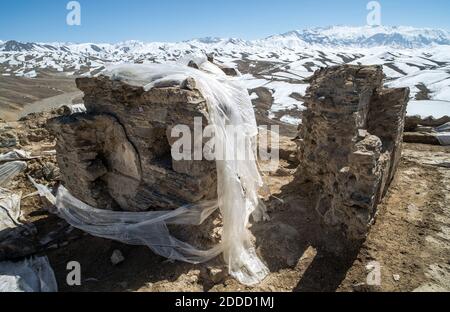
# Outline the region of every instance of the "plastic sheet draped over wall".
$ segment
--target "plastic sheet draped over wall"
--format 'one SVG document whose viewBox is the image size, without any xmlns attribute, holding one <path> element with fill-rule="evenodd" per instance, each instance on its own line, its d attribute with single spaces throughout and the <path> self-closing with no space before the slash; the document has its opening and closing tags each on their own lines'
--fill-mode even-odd
<svg viewBox="0 0 450 312">
<path fill-rule="evenodd" d="M 146 245 L 156 253 L 170 259 L 196 263 L 208 261 L 222 253 L 229 268 L 229 273 L 242 283 L 248 285 L 257 284 L 267 276 L 268 270 L 264 263 L 257 256 L 248 230 L 250 214 L 257 222 L 265 216 L 265 211 L 259 200 L 258 191 L 263 184 L 254 155 L 245 160 L 232 159 L 216 160 L 218 201 L 182 207 L 173 211 L 159 212 L 115 212 L 100 210 L 85 204 L 73 197 L 64 187 L 60 187 L 56 197 L 43 185 L 35 184 L 41 195 L 56 205 L 57 214 L 73 226 L 96 236 L 107 238 L 135 245 Z M 252 105 L 247 89 L 237 84 L 224 75 L 218 75 L 219 69 L 212 70 L 213 64 L 205 63 L 199 68 L 207 68 L 208 73 L 179 64 L 121 65 L 108 68 L 103 74 L 115 80 L 142 87 L 147 90 L 159 85 L 163 85 L 166 81 L 182 83 L 186 78 L 194 78 L 196 85 L 206 100 L 210 125 L 214 127 L 215 144 L 221 146 L 226 155 L 236 155 L 236 146 L 230 143 L 235 133 L 231 126 L 239 127 L 248 151 L 255 153 L 256 140 L 258 130 Z M 220 244 L 208 250 L 200 250 L 171 236 L 167 227 L 168 224 L 196 225 L 201 223 L 218 208 L 223 218 L 222 240 Z"/>
</svg>

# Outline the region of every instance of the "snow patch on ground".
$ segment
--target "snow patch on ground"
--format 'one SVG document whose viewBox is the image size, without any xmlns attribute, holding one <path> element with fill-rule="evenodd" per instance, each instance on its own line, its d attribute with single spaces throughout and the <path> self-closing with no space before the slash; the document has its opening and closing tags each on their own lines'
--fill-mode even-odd
<svg viewBox="0 0 450 312">
<path fill-rule="evenodd" d="M 304 107 L 302 106 L 303 102 L 297 100 L 290 96 L 294 93 L 299 93 L 300 95 L 304 95 L 308 86 L 303 84 L 291 84 L 286 82 L 278 81 L 273 81 L 264 86 L 270 89 L 274 90 L 273 96 L 274 98 L 274 102 L 271 108 L 271 112 L 278 112 L 283 110 L 287 110 L 294 109 L 304 110 Z"/>
<path fill-rule="evenodd" d="M 302 122 L 303 121 L 299 118 L 288 115 L 284 115 L 280 120 L 280 121 L 288 124 L 297 126 L 301 124 Z"/>
</svg>

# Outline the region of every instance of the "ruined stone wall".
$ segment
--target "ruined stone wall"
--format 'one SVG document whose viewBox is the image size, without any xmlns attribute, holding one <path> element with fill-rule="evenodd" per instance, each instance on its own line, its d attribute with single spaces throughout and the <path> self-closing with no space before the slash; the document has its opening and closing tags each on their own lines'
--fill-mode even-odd
<svg viewBox="0 0 450 312">
<path fill-rule="evenodd" d="M 48 125 L 57 138 L 57 156 L 63 183 L 74 196 L 97 208 L 140 211 L 177 208 L 182 205 L 216 198 L 216 171 L 214 162 L 206 161 L 176 161 L 171 158 L 171 147 L 176 139 L 171 138 L 171 130 L 176 125 L 187 125 L 193 130 L 195 117 L 200 118 L 204 127 L 208 124 L 205 100 L 195 86 L 195 81 L 188 79 L 180 85 L 161 85 L 148 91 L 141 87 L 113 80 L 105 76 L 77 79 L 77 86 L 85 93 L 84 102 L 88 113 L 61 117 L 51 120 Z"/>
<path fill-rule="evenodd" d="M 377 206 L 385 194 L 395 174 L 401 154 L 402 138 L 407 104 L 409 96 L 409 89 L 383 89 L 383 77 L 382 66 L 366 66 L 344 65 L 318 70 L 312 78 L 311 86 L 307 91 L 305 103 L 306 108 L 299 134 L 300 139 L 299 152 L 300 167 L 298 173 L 300 179 L 314 183 L 318 188 L 318 197 L 316 209 L 326 223 L 340 230 L 350 239 L 359 239 L 364 237 L 377 212 Z"/>
</svg>

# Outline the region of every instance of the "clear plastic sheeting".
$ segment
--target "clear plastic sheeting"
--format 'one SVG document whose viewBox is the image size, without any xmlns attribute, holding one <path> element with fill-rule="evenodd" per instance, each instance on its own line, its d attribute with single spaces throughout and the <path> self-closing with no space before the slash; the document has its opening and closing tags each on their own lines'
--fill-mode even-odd
<svg viewBox="0 0 450 312">
<path fill-rule="evenodd" d="M 1 164 L 0 162 L 0 187 L 4 187 L 5 186 L 13 179 L 27 168 L 27 163 L 23 161 L 11 161 Z"/>
<path fill-rule="evenodd" d="M 195 53 L 193 54 L 184 56 L 179 60 L 178 61 L 179 64 L 188 66 L 191 62 L 195 63 L 199 68 L 200 70 L 210 74 L 212 74 L 218 77 L 225 78 L 226 78 L 226 73 L 222 70 L 216 65 L 212 63 L 207 60 L 207 56 L 203 53 Z M 182 77 L 186 75 L 180 74 Z"/>
<path fill-rule="evenodd" d="M 449 146 L 450 144 L 450 123 L 446 123 L 446 124 L 440 126 L 436 128 L 435 127 L 435 131 L 438 133 L 436 135 L 439 141 L 442 146 Z"/>
<path fill-rule="evenodd" d="M 54 273 L 50 265 L 47 257 L 34 257 L 36 258 L 27 259 L 20 262 L 0 262 L 0 292 L 57 292 L 57 285 Z"/>
<path fill-rule="evenodd" d="M 447 133 L 437 133 L 437 138 L 439 141 L 440 145 L 445 146 L 450 146 L 450 132 L 445 132 Z"/>
<path fill-rule="evenodd" d="M 98 209 L 90 206 L 73 197 L 64 187 L 60 186 L 56 198 L 45 186 L 37 184 L 33 181 L 40 193 L 44 197 L 57 207 L 57 215 L 65 220 L 71 225 L 95 236 L 118 241 L 132 245 L 146 245 L 156 253 L 167 258 L 192 263 L 199 263 L 212 259 L 222 252 L 221 245 L 206 251 L 199 250 L 188 244 L 178 240 L 170 235 L 167 225 L 171 224 L 184 225 L 201 225 L 218 207 L 217 202 L 206 202 L 200 205 L 185 206 L 173 211 L 141 212 L 116 212 Z"/>
<path fill-rule="evenodd" d="M 24 160 L 32 159 L 31 154 L 27 152 L 22 150 L 14 150 L 8 153 L 0 154 L 0 187 L 6 186 L 8 182 L 15 178 L 15 177 L 27 168 L 27 164 Z"/>
<path fill-rule="evenodd" d="M 15 227 L 20 224 L 19 219 L 21 212 L 20 207 L 21 197 L 21 193 L 17 194 L 9 191 L 5 189 L 0 188 L 0 242 L 7 234 L 7 229 L 11 229 Z"/>
<path fill-rule="evenodd" d="M 4 154 L 0 154 L 0 163 L 3 162 L 13 161 L 20 160 L 27 160 L 32 159 L 31 154 L 28 152 L 21 150 L 14 150 L 12 151 Z"/>
<path fill-rule="evenodd" d="M 86 108 L 84 104 L 73 104 L 68 106 L 71 112 L 71 114 L 80 113 L 84 113 L 86 112 Z"/>
<path fill-rule="evenodd" d="M 264 207 L 259 201 L 258 190 L 264 184 L 257 167 L 256 154 L 243 160 L 237 159 L 216 160 L 217 174 L 217 187 L 218 199 L 217 203 L 204 203 L 184 207 L 168 212 L 115 212 L 99 210 L 89 206 L 76 199 L 63 187 L 59 188 L 56 199 L 45 186 L 36 185 L 41 195 L 45 197 L 55 204 L 58 214 L 73 226 L 94 235 L 136 245 L 146 245 L 158 254 L 171 259 L 195 263 L 207 261 L 222 253 L 232 276 L 245 285 L 254 285 L 263 280 L 269 272 L 266 266 L 257 256 L 248 228 L 251 214 L 257 222 L 265 217 Z M 114 80 L 119 80 L 149 90 L 166 82 L 181 81 L 190 77 L 195 79 L 197 87 L 201 92 L 207 103 L 210 125 L 214 127 L 215 144 L 223 149 L 224 155 L 237 155 L 236 146 L 231 144 L 235 129 L 239 128 L 247 149 L 251 153 L 255 153 L 256 141 L 258 130 L 252 105 L 247 89 L 240 86 L 224 75 L 214 75 L 213 64 L 199 64 L 201 68 L 209 68 L 208 73 L 179 64 L 125 65 L 112 66 L 102 73 Z M 219 245 L 209 250 L 200 250 L 171 236 L 166 224 L 200 224 L 218 207 L 223 219 L 222 241 Z"/>
</svg>

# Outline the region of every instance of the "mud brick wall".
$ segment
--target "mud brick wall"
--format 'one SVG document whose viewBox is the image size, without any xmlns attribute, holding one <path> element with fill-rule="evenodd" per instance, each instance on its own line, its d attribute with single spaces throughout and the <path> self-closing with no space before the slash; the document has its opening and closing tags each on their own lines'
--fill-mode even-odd
<svg viewBox="0 0 450 312">
<path fill-rule="evenodd" d="M 318 70 L 312 78 L 311 85 L 307 91 L 305 104 L 307 108 L 303 116 L 303 122 L 299 129 L 299 154 L 300 166 L 297 174 L 303 182 L 311 182 L 317 185 L 318 195 L 316 209 L 326 224 L 340 230 L 350 239 L 359 239 L 364 238 L 376 215 L 378 205 L 387 191 L 396 171 L 401 155 L 404 124 L 409 93 L 409 89 L 383 89 L 384 76 L 381 66 L 366 66 L 344 65 Z"/>
<path fill-rule="evenodd" d="M 174 125 L 188 125 L 193 132 L 194 118 L 202 118 L 204 128 L 208 124 L 205 100 L 195 86 L 195 81 L 188 79 L 180 85 L 168 85 L 156 87 L 146 91 L 143 87 L 112 80 L 104 75 L 93 78 L 81 78 L 76 81 L 78 88 L 84 92 L 84 102 L 88 113 L 61 117 L 51 120 L 48 126 L 57 138 L 57 156 L 63 183 L 73 195 L 92 206 L 104 209 L 138 211 L 173 209 L 185 204 L 216 198 L 217 191 L 215 162 L 207 161 L 173 161 L 171 154 L 171 147 L 175 141 L 169 136 Z"/>
</svg>

